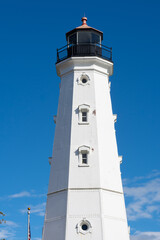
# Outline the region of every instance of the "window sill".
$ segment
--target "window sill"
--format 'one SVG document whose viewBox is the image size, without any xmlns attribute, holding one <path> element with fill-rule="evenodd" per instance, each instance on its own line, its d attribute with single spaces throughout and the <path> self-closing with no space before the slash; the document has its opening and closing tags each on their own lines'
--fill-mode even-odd
<svg viewBox="0 0 160 240">
<path fill-rule="evenodd" d="M 89 165 L 87 164 L 79 164 L 78 167 L 89 167 Z"/>
<path fill-rule="evenodd" d="M 89 125 L 89 122 L 78 122 L 79 125 Z"/>
</svg>

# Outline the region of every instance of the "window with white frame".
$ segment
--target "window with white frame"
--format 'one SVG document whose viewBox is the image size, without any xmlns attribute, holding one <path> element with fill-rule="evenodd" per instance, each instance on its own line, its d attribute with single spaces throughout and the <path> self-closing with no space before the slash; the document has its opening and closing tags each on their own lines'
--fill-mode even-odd
<svg viewBox="0 0 160 240">
<path fill-rule="evenodd" d="M 81 105 L 79 107 L 79 124 L 85 124 L 83 125 L 88 124 L 89 124 L 89 110 L 90 106 L 85 104 Z"/>
<path fill-rule="evenodd" d="M 80 147 L 79 148 L 79 164 L 77 165 L 82 166 L 89 166 L 89 157 L 90 147 L 86 146 L 82 146 Z"/>
</svg>

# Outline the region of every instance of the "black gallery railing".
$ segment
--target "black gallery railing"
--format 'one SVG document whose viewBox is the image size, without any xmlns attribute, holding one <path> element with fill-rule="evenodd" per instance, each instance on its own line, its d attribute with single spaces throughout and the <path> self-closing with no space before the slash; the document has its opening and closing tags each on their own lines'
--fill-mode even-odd
<svg viewBox="0 0 160 240">
<path fill-rule="evenodd" d="M 103 45 L 95 43 L 79 43 L 75 44 L 70 44 L 58 49 L 57 50 L 57 63 L 61 61 L 70 57 L 77 56 L 97 56 L 103 58 L 107 60 L 112 61 L 112 48 L 107 47 Z"/>
</svg>

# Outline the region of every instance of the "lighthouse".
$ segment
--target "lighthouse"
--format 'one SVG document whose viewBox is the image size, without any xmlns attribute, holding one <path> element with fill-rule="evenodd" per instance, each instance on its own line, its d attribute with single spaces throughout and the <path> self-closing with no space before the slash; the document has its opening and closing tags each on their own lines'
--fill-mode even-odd
<svg viewBox="0 0 160 240">
<path fill-rule="evenodd" d="M 103 45 L 103 32 L 100 31 L 87 25 L 87 17 L 82 17 L 82 25 L 66 33 L 67 45 L 57 50 L 57 60 L 56 65 L 57 75 L 61 78 L 60 91 L 57 116 L 53 119 L 56 123 L 53 150 L 53 154 L 49 161 L 51 165 L 45 217 L 42 240 L 129 240 L 129 234 L 120 169 L 122 158 L 118 153 L 115 131 L 115 124 L 117 117 L 112 111 L 112 106 L 110 94 L 110 83 L 109 78 L 113 73 L 112 49 Z"/>
</svg>

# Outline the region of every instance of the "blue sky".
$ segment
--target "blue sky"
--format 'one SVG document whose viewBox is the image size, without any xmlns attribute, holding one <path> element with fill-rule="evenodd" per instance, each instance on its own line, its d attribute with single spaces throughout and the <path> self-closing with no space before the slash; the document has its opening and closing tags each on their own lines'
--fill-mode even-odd
<svg viewBox="0 0 160 240">
<path fill-rule="evenodd" d="M 27 207 L 31 206 L 31 232 L 33 240 L 37 240 L 41 238 L 50 168 L 48 162 L 48 158 L 52 153 L 55 126 L 53 120 L 53 116 L 57 111 L 60 79 L 56 75 L 55 65 L 56 59 L 56 49 L 65 45 L 65 33 L 81 24 L 81 17 L 85 14 L 88 19 L 88 25 L 103 31 L 104 35 L 103 45 L 113 46 L 114 74 L 111 78 L 111 94 L 114 113 L 118 114 L 118 120 L 116 124 L 116 131 L 119 155 L 123 155 L 123 163 L 121 167 L 129 224 L 131 228 L 131 240 L 160 240 L 160 159 L 159 155 L 160 143 L 159 139 L 160 133 L 159 121 L 160 117 L 160 94 L 159 60 L 160 52 L 160 16 L 159 12 L 160 4 L 159 0 L 147 1 L 138 0 L 132 1 L 87 1 L 76 2 L 72 0 L 68 1 L 34 0 L 14 0 L 16 1 L 6 0 L 1 2 L 0 17 L 1 32 L 0 37 L 0 148 L 0 166 L 1 172 L 0 191 L 0 210 L 6 214 L 7 223 L 0 226 L 0 238 L 5 237 L 9 240 L 21 240 L 26 238 L 27 230 L 27 216 L 26 211 Z"/>
</svg>

